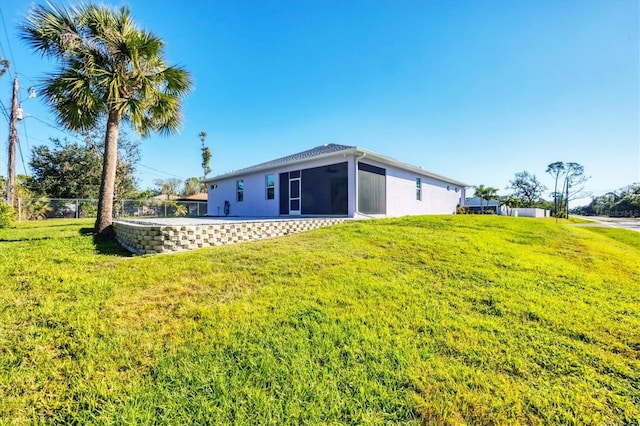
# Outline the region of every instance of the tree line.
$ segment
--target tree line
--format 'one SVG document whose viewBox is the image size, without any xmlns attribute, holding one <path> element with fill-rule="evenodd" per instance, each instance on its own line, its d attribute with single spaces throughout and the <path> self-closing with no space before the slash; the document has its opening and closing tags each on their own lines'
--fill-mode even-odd
<svg viewBox="0 0 640 426">
<path fill-rule="evenodd" d="M 40 197 L 70 199 L 97 199 L 99 195 L 102 170 L 102 158 L 104 154 L 104 144 L 95 137 L 99 128 L 85 135 L 80 141 L 70 141 L 66 139 L 50 138 L 50 145 L 40 145 L 32 148 L 29 164 L 32 175 L 19 175 L 18 184 L 18 194 L 20 198 L 36 198 Z M 118 138 L 118 151 L 114 192 L 114 199 L 145 199 L 160 195 L 173 196 L 190 196 L 206 191 L 206 186 L 200 182 L 200 178 L 192 177 L 185 180 L 173 178 L 167 179 L 156 179 L 154 183 L 155 187 L 142 190 L 138 189 L 135 171 L 140 158 L 140 142 L 129 139 L 127 132 L 121 132 Z M 6 180 L 0 175 L 0 197 L 6 197 Z"/>
<path fill-rule="evenodd" d="M 577 207 L 571 211 L 575 214 L 605 216 L 614 217 L 640 217 L 640 183 L 634 183 L 624 187 L 592 198 L 592 200 L 588 205 Z"/>
<path fill-rule="evenodd" d="M 509 209 L 522 207 L 527 208 L 541 208 L 551 210 L 553 217 L 567 217 L 569 210 L 569 201 L 588 196 L 584 190 L 584 183 L 588 180 L 583 166 L 577 163 L 557 161 L 548 165 L 546 171 L 554 180 L 554 188 L 551 194 L 552 202 L 543 198 L 548 188 L 540 182 L 537 176 L 526 171 L 515 173 L 514 178 L 505 189 L 512 191 L 507 196 L 498 195 L 499 189 L 489 186 L 482 185 L 474 186 L 475 196 L 480 198 L 481 213 L 485 213 L 484 203 L 493 200 L 498 200 Z"/>
</svg>

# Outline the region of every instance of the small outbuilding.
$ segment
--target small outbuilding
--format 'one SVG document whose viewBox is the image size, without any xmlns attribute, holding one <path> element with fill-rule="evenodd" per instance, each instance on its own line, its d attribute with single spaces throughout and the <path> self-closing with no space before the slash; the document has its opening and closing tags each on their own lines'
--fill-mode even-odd
<svg viewBox="0 0 640 426">
<path fill-rule="evenodd" d="M 455 214 L 457 206 L 464 205 L 466 184 L 355 146 L 328 144 L 295 154 L 203 180 L 208 189 L 208 216 L 272 217 L 293 216 L 386 217 L 435 214 Z"/>
</svg>

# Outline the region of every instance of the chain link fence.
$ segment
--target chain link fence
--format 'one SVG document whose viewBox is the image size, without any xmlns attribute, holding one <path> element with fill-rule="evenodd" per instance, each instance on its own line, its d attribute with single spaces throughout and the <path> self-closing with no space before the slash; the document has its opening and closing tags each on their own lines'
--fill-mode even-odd
<svg viewBox="0 0 640 426">
<path fill-rule="evenodd" d="M 114 200 L 113 218 L 146 218 L 169 217 L 192 217 L 207 216 L 207 202 L 148 199 L 146 200 Z M 41 197 L 42 198 L 20 198 L 18 204 L 18 212 L 20 220 L 34 220 L 50 218 L 92 218 L 97 216 L 98 199 L 53 199 Z"/>
</svg>

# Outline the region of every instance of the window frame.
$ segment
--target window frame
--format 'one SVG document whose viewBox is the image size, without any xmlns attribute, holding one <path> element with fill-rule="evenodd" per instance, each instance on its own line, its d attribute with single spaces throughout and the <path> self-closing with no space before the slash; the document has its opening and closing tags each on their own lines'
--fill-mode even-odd
<svg viewBox="0 0 640 426">
<path fill-rule="evenodd" d="M 236 201 L 239 202 L 243 202 L 244 200 L 244 181 L 243 179 L 240 179 L 236 180 Z"/>
<path fill-rule="evenodd" d="M 416 200 L 418 201 L 422 201 L 422 181 L 420 177 L 416 177 L 415 181 L 416 185 Z"/>
<path fill-rule="evenodd" d="M 265 177 L 265 194 L 266 200 L 275 200 L 275 174 L 267 174 Z M 271 185 L 269 185 L 269 177 L 271 177 L 272 178 Z"/>
</svg>

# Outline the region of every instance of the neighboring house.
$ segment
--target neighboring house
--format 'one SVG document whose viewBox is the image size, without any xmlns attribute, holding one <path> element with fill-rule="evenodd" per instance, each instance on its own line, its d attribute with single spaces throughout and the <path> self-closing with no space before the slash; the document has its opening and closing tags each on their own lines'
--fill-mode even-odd
<svg viewBox="0 0 640 426">
<path fill-rule="evenodd" d="M 432 214 L 455 214 L 457 205 L 464 205 L 466 184 L 390 158 L 353 146 L 329 144 L 285 157 L 203 180 L 208 186 L 208 216 L 272 217 L 308 215 L 313 216 L 333 216 L 354 217 L 419 215 Z"/>
<path fill-rule="evenodd" d="M 548 210 L 537 208 L 509 208 L 499 200 L 495 199 L 488 200 L 482 200 L 479 196 L 465 199 L 465 206 L 471 211 L 477 213 L 481 212 L 481 201 L 485 212 L 490 210 L 499 215 L 519 217 L 550 217 L 550 211 Z"/>
<path fill-rule="evenodd" d="M 201 192 L 203 193 L 198 193 L 193 195 L 187 196 L 180 196 L 173 198 L 172 199 L 176 201 L 197 202 L 207 202 L 208 196 L 209 195 L 205 192 Z"/>
<path fill-rule="evenodd" d="M 482 208 L 486 211 L 490 210 L 497 214 L 505 214 L 500 210 L 505 207 L 498 199 L 485 200 L 479 197 L 472 197 L 465 200 L 465 205 L 467 209 L 473 212 L 480 212 Z"/>
</svg>

